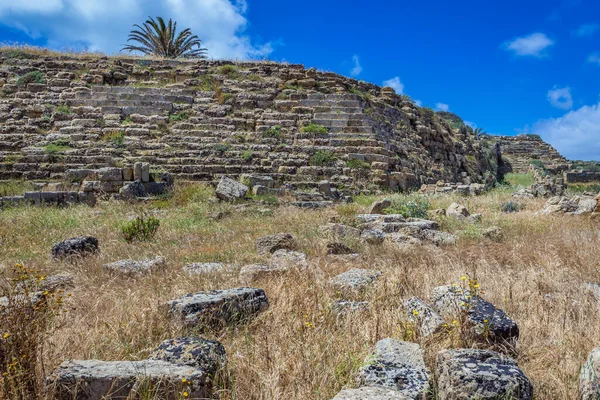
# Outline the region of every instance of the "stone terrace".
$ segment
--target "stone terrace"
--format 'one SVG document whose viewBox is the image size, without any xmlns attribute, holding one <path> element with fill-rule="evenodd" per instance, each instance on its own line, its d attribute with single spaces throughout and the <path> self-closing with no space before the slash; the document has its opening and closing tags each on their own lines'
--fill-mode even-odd
<svg viewBox="0 0 600 400">
<path fill-rule="evenodd" d="M 404 189 L 438 181 L 469 183 L 482 181 L 487 161 L 478 139 L 455 130 L 429 110 L 420 108 L 404 96 L 397 96 L 392 90 L 297 65 L 266 62 L 233 63 L 214 61 L 160 61 L 130 58 L 13 58 L 3 55 L 0 60 L 3 67 L 0 78 L 3 93 L 0 103 L 0 180 L 17 179 L 48 180 L 61 179 L 66 169 L 93 168 L 147 162 L 181 180 L 213 182 L 223 173 L 235 177 L 243 173 L 256 173 L 273 176 L 279 183 L 289 182 L 310 187 L 322 179 L 329 179 L 336 187 L 369 190 L 381 188 Z"/>
</svg>

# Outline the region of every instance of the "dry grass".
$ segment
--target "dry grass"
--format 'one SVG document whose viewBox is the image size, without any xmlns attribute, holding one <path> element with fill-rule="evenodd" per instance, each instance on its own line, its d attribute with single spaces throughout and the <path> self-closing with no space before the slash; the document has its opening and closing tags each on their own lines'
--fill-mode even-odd
<svg viewBox="0 0 600 400">
<path fill-rule="evenodd" d="M 403 299 L 414 295 L 426 298 L 435 286 L 459 280 L 465 274 L 477 279 L 485 291 L 484 297 L 502 308 L 519 323 L 521 331 L 516 360 L 533 381 L 538 399 L 573 399 L 577 391 L 577 372 L 590 350 L 600 344 L 599 307 L 580 289 L 584 282 L 600 282 L 600 248 L 598 224 L 584 218 L 566 217 L 542 218 L 533 214 L 544 202 L 536 200 L 526 201 L 524 211 L 505 215 L 499 211 L 500 202 L 509 200 L 509 191 L 498 191 L 475 198 L 457 198 L 473 212 L 483 212 L 483 222 L 475 227 L 444 220 L 443 226 L 462 235 L 458 245 L 450 248 L 424 248 L 407 253 L 386 246 L 382 248 L 359 246 L 363 259 L 350 263 L 335 261 L 324 254 L 327 241 L 318 230 L 337 210 L 309 211 L 287 208 L 272 209 L 270 216 L 255 206 L 244 212 L 208 202 L 207 190 L 181 189 L 175 199 L 136 206 L 107 201 L 94 209 L 76 207 L 69 209 L 13 209 L 0 212 L 0 265 L 21 262 L 47 273 L 69 272 L 75 275 L 76 286 L 66 304 L 67 312 L 59 316 L 57 328 L 45 349 L 45 364 L 50 370 L 66 359 L 95 358 L 109 360 L 143 359 L 162 340 L 183 334 L 179 327 L 169 322 L 160 306 L 165 301 L 190 292 L 239 286 L 236 274 L 190 277 L 182 272 L 184 263 L 199 261 L 228 261 L 240 264 L 265 261 L 253 251 L 255 238 L 275 232 L 291 232 L 311 259 L 323 272 L 323 278 L 300 274 L 261 283 L 270 300 L 270 309 L 248 324 L 205 335 L 221 341 L 228 351 L 230 383 L 219 388 L 221 399 L 330 399 L 343 387 L 352 387 L 354 374 L 377 340 L 387 337 L 403 338 L 406 334 L 399 307 Z M 376 268 L 385 274 L 372 290 L 356 296 L 373 302 L 370 312 L 338 322 L 329 312 L 331 302 L 340 296 L 324 284 L 324 279 L 353 267 Z M 51 260 L 48 253 L 53 243 L 80 234 L 93 234 L 100 239 L 101 253 L 75 265 Z M 135 279 L 112 276 L 100 267 L 105 263 L 124 258 L 137 259 L 160 254 L 169 262 L 166 271 Z M 128 244 L 120 237 L 120 224 L 141 211 L 155 209 L 162 224 L 153 242 Z M 448 336 L 426 341 L 417 338 L 426 349 L 429 366 L 436 351 L 453 343 Z M 481 238 L 480 230 L 489 225 L 500 225 L 504 231 L 504 239 L 494 242 Z M 232 212 L 220 221 L 212 221 L 207 215 L 219 209 Z M 450 205 L 451 197 L 433 198 L 433 208 Z"/>
</svg>

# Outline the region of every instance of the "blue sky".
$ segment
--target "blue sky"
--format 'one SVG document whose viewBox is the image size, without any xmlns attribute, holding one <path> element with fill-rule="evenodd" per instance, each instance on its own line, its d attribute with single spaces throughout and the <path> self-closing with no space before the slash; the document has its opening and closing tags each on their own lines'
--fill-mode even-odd
<svg viewBox="0 0 600 400">
<path fill-rule="evenodd" d="M 571 159 L 600 159 L 600 2 L 591 0 L 499 0 L 490 2 L 433 0 L 427 2 L 383 0 L 369 2 L 350 0 L 305 0 L 299 3 L 277 0 L 85 0 L 38 0 L 20 1 L 0 0 L 0 40 L 25 42 L 55 48 L 77 48 L 116 53 L 125 41 L 132 24 L 144 22 L 146 15 L 172 17 L 183 27 L 189 27 L 204 40 L 211 56 L 240 59 L 261 58 L 299 63 L 378 84 L 388 84 L 427 107 L 449 110 L 490 133 L 497 134 L 537 133 Z"/>
</svg>

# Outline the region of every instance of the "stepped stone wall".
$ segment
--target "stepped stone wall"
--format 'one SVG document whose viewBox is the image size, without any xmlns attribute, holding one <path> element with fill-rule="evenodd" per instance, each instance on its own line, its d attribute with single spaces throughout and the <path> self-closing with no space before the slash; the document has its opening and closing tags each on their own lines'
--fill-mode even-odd
<svg viewBox="0 0 600 400">
<path fill-rule="evenodd" d="M 498 142 L 505 164 L 506 172 L 525 173 L 529 172 L 530 168 L 530 162 L 533 160 L 538 160 L 542 162 L 545 168 L 553 173 L 558 173 L 570 168 L 570 162 L 549 144 L 545 142 L 536 136 L 526 135 L 522 134 L 517 136 L 500 136 L 494 137 Z"/>
<path fill-rule="evenodd" d="M 471 133 L 453 127 L 430 110 L 418 107 L 407 97 L 397 95 L 390 89 L 297 65 L 268 62 L 166 61 L 130 58 L 98 58 L 46 57 L 29 54 L 18 57 L 13 53 L 0 55 L 0 179 L 59 180 L 71 169 L 94 169 L 145 162 L 170 173 L 178 180 L 214 182 L 223 174 L 236 178 L 245 173 L 268 175 L 279 181 L 313 188 L 321 179 L 327 179 L 337 188 L 358 191 L 369 191 L 386 188 L 393 190 L 415 188 L 440 181 L 469 184 L 484 181 L 484 173 L 494 164 L 480 139 Z"/>
</svg>

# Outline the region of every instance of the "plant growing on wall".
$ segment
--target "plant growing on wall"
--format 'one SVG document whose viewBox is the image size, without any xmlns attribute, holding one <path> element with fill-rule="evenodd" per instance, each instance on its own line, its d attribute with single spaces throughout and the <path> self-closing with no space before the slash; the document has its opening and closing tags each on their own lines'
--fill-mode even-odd
<svg viewBox="0 0 600 400">
<path fill-rule="evenodd" d="M 141 26 L 136 24 L 128 37 L 128 42 L 137 42 L 137 45 L 127 45 L 121 49 L 130 52 L 137 51 L 149 55 L 165 58 L 206 58 L 206 53 L 207 49 L 201 47 L 201 41 L 196 34 L 194 36 L 189 28 L 185 29 L 177 35 L 177 23 L 169 19 L 168 25 L 160 16 L 155 20 L 151 17 Z"/>
</svg>

